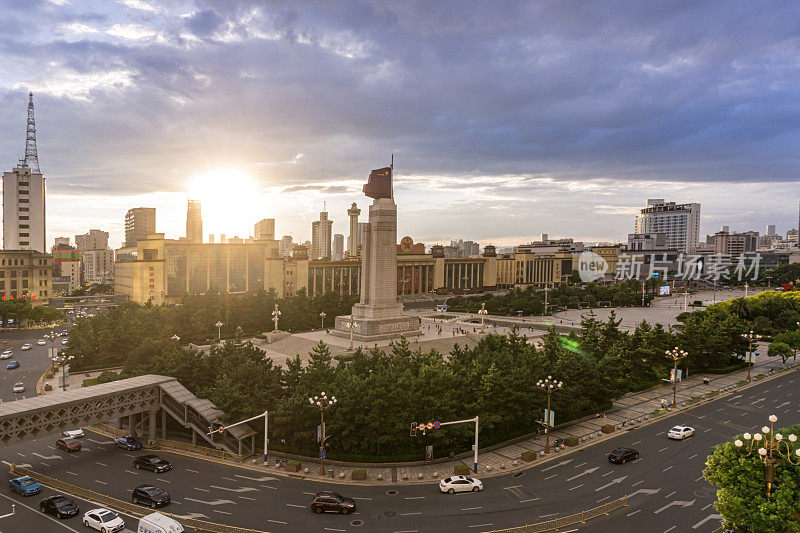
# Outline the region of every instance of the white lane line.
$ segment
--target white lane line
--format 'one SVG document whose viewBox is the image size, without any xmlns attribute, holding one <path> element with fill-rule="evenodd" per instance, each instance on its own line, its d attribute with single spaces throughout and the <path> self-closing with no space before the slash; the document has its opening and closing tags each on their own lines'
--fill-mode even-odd
<svg viewBox="0 0 800 533">
<path fill-rule="evenodd" d="M 47 463 L 43 462 L 40 463 L 44 466 L 50 467 L 51 465 Z"/>
<path fill-rule="evenodd" d="M 250 497 L 242 496 L 238 496 L 239 498 L 249 500 L 254 501 L 257 499 Z"/>
<path fill-rule="evenodd" d="M 518 488 L 522 487 L 522 485 L 514 485 L 516 486 L 503 487 L 504 490 L 506 490 Z"/>
<path fill-rule="evenodd" d="M 554 474 L 550 476 L 549 476 L 543 479 L 548 480 L 552 478 L 557 476 L 559 474 Z"/>
<path fill-rule="evenodd" d="M 401 513 L 400 516 L 420 515 L 423 514 L 420 512 L 410 512 L 406 513 Z"/>
<path fill-rule="evenodd" d="M 287 525 L 287 522 L 277 520 L 267 519 L 268 522 L 285 525 Z"/>
<path fill-rule="evenodd" d="M 139 475 L 139 472 L 133 471 L 128 470 L 124 469 L 124 472 L 135 475 Z"/>
<path fill-rule="evenodd" d="M 96 461 L 95 463 L 98 465 L 106 467 L 109 465 L 99 462 Z"/>
<path fill-rule="evenodd" d="M 188 469 L 185 469 L 186 471 L 194 473 L 199 474 L 199 471 L 194 470 L 190 469 L 186 468 Z"/>
<path fill-rule="evenodd" d="M 477 510 L 482 509 L 482 506 L 477 506 L 479 507 L 462 508 L 461 511 Z"/>
<path fill-rule="evenodd" d="M 232 513 L 215 509 L 212 509 L 213 512 L 217 512 L 218 513 L 227 515 L 231 515 Z"/>
<path fill-rule="evenodd" d="M 196 490 L 204 492 L 210 492 L 210 490 L 202 488 L 194 487 L 194 490 Z"/>
<path fill-rule="evenodd" d="M 672 492 L 666 496 L 664 497 L 667 498 L 668 498 L 676 493 L 676 491 L 674 491 Z"/>
<path fill-rule="evenodd" d="M 640 439 L 639 441 L 633 442 L 632 445 L 634 445 L 638 444 L 642 442 Z"/>
<path fill-rule="evenodd" d="M 636 486 L 641 484 L 645 481 L 641 480 L 643 481 L 640 481 L 632 485 L 632 487 L 636 487 Z"/>
<path fill-rule="evenodd" d="M 425 496 L 417 496 L 415 497 L 405 497 L 406 500 L 411 500 L 424 499 L 427 497 Z"/>
<path fill-rule="evenodd" d="M 610 498 L 610 496 L 607 496 L 598 500 L 597 501 L 596 503 L 599 503 Z"/>
<path fill-rule="evenodd" d="M 712 428 L 708 428 L 704 430 L 704 432 L 708 432 L 711 431 Z"/>
<path fill-rule="evenodd" d="M 607 473 L 602 475 L 601 477 L 606 477 L 608 475 L 612 474 L 613 472 L 614 471 L 610 471 Z"/>
<path fill-rule="evenodd" d="M 98 483 L 105 485 L 109 485 L 107 484 L 109 483 L 98 480 L 93 480 L 97 483 Z"/>
<path fill-rule="evenodd" d="M 699 454 L 693 454 L 693 455 L 688 458 L 688 459 L 692 459 L 698 455 Z"/>
<path fill-rule="evenodd" d="M 327 527 L 323 529 L 329 531 L 341 532 L 345 532 L 347 530 L 342 529 L 328 528 Z"/>
<path fill-rule="evenodd" d="M 79 475 L 75 473 L 70 471 L 66 471 L 67 473 L 72 475 L 76 476 Z"/>
<path fill-rule="evenodd" d="M 574 466 L 574 468 L 578 468 L 582 466 L 587 464 L 587 462 L 584 462 Z"/>
<path fill-rule="evenodd" d="M 135 455 L 127 453 L 124 453 L 122 454 L 131 458 L 134 458 L 135 456 Z"/>
<path fill-rule="evenodd" d="M 670 447 L 665 447 L 661 449 L 660 448 L 659 453 L 664 451 L 665 450 L 666 450 Z"/>
<path fill-rule="evenodd" d="M 539 500 L 539 499 L 537 496 L 536 498 L 532 498 L 523 500 L 520 500 L 519 503 L 524 503 L 532 501 Z"/>
<path fill-rule="evenodd" d="M 314 495 L 317 493 L 304 491 L 303 490 L 302 494 L 307 495 Z"/>
<path fill-rule="evenodd" d="M 363 500 L 370 501 L 374 500 L 372 498 L 364 497 L 354 497 L 355 500 Z"/>
<path fill-rule="evenodd" d="M 627 516 L 629 517 L 638 513 L 641 512 L 641 509 L 639 509 L 635 511 L 626 515 Z"/>
<path fill-rule="evenodd" d="M 288 503 L 285 505 L 298 508 L 301 508 L 305 509 L 305 507 L 304 505 L 290 504 Z"/>
<path fill-rule="evenodd" d="M 707 505 L 701 509 L 701 511 L 705 511 L 707 508 L 712 506 L 714 504 L 712 503 L 711 503 Z"/>
<path fill-rule="evenodd" d="M 668 466 L 669 467 L 663 469 L 662 472 L 665 472 L 673 468 L 674 466 L 675 465 L 672 465 Z"/>
<path fill-rule="evenodd" d="M 583 486 L 583 484 L 580 484 L 576 486 L 567 490 L 571 491 L 577 489 Z"/>
<path fill-rule="evenodd" d="M 540 514 L 539 518 L 545 518 L 553 516 L 557 516 L 559 513 L 551 513 L 553 514 L 541 515 Z"/>
<path fill-rule="evenodd" d="M 222 477 L 222 479 L 228 480 L 234 482 L 238 482 L 239 480 L 231 478 L 226 477 Z"/>
<path fill-rule="evenodd" d="M 399 531 L 395 531 L 392 533 L 418 533 L 418 530 L 397 530 Z"/>
<path fill-rule="evenodd" d="M 695 482 L 704 479 L 703 476 L 701 476 L 699 477 L 694 480 Z"/>
<path fill-rule="evenodd" d="M 677 526 L 674 526 L 664 531 L 664 533 L 667 533 L 677 528 Z"/>
<path fill-rule="evenodd" d="M 478 527 L 487 527 L 492 525 L 492 523 L 486 523 L 482 524 L 477 524 L 468 526 L 469 528 Z"/>
<path fill-rule="evenodd" d="M 171 483 L 171 481 L 161 478 L 163 479 L 158 480 L 165 483 Z"/>
<path fill-rule="evenodd" d="M 261 487 L 270 489 L 277 490 L 277 487 L 274 487 L 266 485 L 260 485 Z"/>
</svg>

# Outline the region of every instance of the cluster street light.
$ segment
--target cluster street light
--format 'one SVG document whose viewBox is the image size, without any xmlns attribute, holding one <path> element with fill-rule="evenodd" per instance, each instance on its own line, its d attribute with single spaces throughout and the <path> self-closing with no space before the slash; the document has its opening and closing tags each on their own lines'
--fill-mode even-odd
<svg viewBox="0 0 800 533">
<path fill-rule="evenodd" d="M 325 476 L 325 471 L 324 464 L 325 452 L 324 448 L 326 439 L 325 434 L 325 430 L 324 413 L 325 409 L 331 407 L 338 402 L 334 395 L 328 398 L 325 392 L 322 392 L 319 396 L 309 397 L 309 402 L 311 406 L 320 410 L 321 418 L 321 422 L 320 427 L 321 431 L 320 436 L 320 475 Z"/>
<path fill-rule="evenodd" d="M 748 341 L 748 368 L 747 381 L 750 382 L 751 380 L 751 370 L 753 361 L 752 356 L 753 343 L 761 339 L 761 335 L 755 334 L 752 330 L 747 333 L 741 335 L 742 338 Z"/>
<path fill-rule="evenodd" d="M 749 456 L 755 453 L 765 466 L 765 478 L 767 485 L 767 499 L 769 500 L 775 479 L 777 466 L 781 464 L 782 459 L 795 466 L 800 465 L 800 448 L 795 447 L 798 437 L 794 434 L 789 434 L 786 439 L 782 434 L 774 432 L 774 425 L 777 420 L 777 415 L 769 415 L 770 427 L 765 426 L 761 428 L 761 432 L 753 434 L 743 433 L 744 442 L 738 438 L 733 442 L 742 455 Z"/>
<path fill-rule="evenodd" d="M 550 375 L 544 380 L 540 380 L 537 382 L 537 386 L 545 391 L 547 395 L 547 410 L 545 423 L 546 439 L 546 443 L 544 453 L 549 455 L 550 451 L 549 436 L 550 430 L 551 408 L 551 395 L 554 390 L 558 390 L 563 388 L 563 382 L 554 380 Z"/>
<path fill-rule="evenodd" d="M 485 307 L 485 303 L 481 303 L 481 308 L 477 313 L 479 314 L 481 318 L 481 328 L 482 332 L 485 328 L 484 327 L 484 321 L 485 317 L 488 313 L 488 312 Z"/>
<path fill-rule="evenodd" d="M 51 360 L 55 366 L 60 366 L 62 371 L 62 390 L 66 392 L 66 378 L 65 380 L 66 373 L 65 368 L 75 357 L 71 355 L 67 356 L 64 354 L 55 354 L 55 351 L 51 356 Z"/>
<path fill-rule="evenodd" d="M 221 328 L 224 324 L 220 321 L 218 321 L 215 325 L 218 329 L 218 339 L 221 343 Z"/>
<path fill-rule="evenodd" d="M 319 315 L 321 319 L 321 328 L 324 329 L 324 320 L 327 315 L 326 314 L 323 310 Z"/>
<path fill-rule="evenodd" d="M 673 398 L 672 407 L 675 408 L 677 407 L 676 400 L 676 396 L 678 376 L 678 370 L 677 372 L 678 363 L 680 360 L 688 356 L 688 353 L 683 350 L 679 350 L 677 346 L 673 350 L 669 350 L 665 352 L 667 358 L 673 359 L 674 363 L 673 374 L 672 378 L 673 384 Z"/>
<path fill-rule="evenodd" d="M 275 304 L 272 314 L 274 325 L 274 331 L 278 332 L 278 328 L 279 318 L 281 315 L 281 313 L 279 309 L 277 304 Z"/>
<path fill-rule="evenodd" d="M 350 330 L 350 343 L 349 350 L 353 351 L 354 347 L 353 343 L 354 339 L 354 330 L 358 327 L 358 323 L 351 319 L 348 323 L 345 324 L 345 327 Z"/>
</svg>

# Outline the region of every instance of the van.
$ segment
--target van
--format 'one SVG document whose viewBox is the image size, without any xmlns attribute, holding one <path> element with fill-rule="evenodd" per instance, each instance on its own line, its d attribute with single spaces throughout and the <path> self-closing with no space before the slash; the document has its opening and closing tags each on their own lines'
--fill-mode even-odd
<svg viewBox="0 0 800 533">
<path fill-rule="evenodd" d="M 139 522 L 137 530 L 137 533 L 183 533 L 184 530 L 180 523 L 160 513 L 152 513 L 152 514 L 142 517 Z"/>
</svg>

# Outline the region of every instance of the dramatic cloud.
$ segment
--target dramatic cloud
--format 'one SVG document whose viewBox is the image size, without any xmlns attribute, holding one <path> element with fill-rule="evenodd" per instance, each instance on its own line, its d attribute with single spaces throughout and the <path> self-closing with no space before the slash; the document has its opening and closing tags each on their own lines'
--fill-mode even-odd
<svg viewBox="0 0 800 533">
<path fill-rule="evenodd" d="M 715 231 L 720 223 L 751 230 L 773 222 L 783 231 L 797 225 L 798 140 L 800 131 L 800 38 L 796 27 L 800 9 L 794 2 L 674 2 L 667 4 L 614 0 L 605 2 L 445 1 L 190 1 L 120 0 L 116 3 L 0 0 L 0 165 L 10 169 L 23 150 L 26 95 L 35 91 L 42 168 L 61 206 L 91 198 L 105 205 L 94 220 L 91 205 L 82 205 L 79 217 L 52 206 L 50 233 L 77 233 L 100 225 L 120 240 L 124 210 L 149 200 L 158 210 L 159 229 L 174 237 L 181 234 L 187 176 L 229 165 L 249 174 L 266 194 L 264 210 L 251 218 L 276 216 L 278 231 L 305 238 L 325 199 L 338 232 L 346 232 L 346 207 L 354 200 L 367 207 L 358 184 L 395 154 L 401 231 L 423 241 L 460 237 L 507 243 L 529 239 L 540 232 L 596 240 L 621 240 L 633 228 L 633 215 L 649 196 L 703 203 L 703 232 Z M 222 227 L 208 232 L 235 233 Z"/>
</svg>

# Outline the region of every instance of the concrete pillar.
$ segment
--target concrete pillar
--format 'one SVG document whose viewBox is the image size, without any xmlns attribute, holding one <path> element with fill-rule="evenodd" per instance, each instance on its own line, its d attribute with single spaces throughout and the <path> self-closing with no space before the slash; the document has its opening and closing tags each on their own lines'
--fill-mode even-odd
<svg viewBox="0 0 800 533">
<path fill-rule="evenodd" d="M 162 409 L 161 412 L 161 437 L 162 439 L 166 439 L 167 424 L 167 418 L 166 411 Z"/>
<path fill-rule="evenodd" d="M 156 435 L 156 431 L 157 417 L 156 419 L 157 411 L 155 410 L 149 410 L 148 431 L 148 441 L 151 445 L 155 445 Z"/>
<path fill-rule="evenodd" d="M 130 414 L 129 416 L 128 414 L 128 431 L 132 436 L 135 432 L 135 419 L 134 414 Z"/>
<path fill-rule="evenodd" d="M 197 444 L 197 434 L 193 429 L 192 434 L 192 444 L 195 445 Z"/>
</svg>

